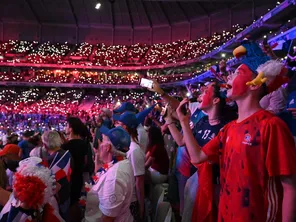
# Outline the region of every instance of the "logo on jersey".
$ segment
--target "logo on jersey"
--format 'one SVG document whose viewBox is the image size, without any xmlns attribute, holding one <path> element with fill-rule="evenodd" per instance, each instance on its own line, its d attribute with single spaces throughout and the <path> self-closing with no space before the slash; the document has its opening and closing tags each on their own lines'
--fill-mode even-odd
<svg viewBox="0 0 296 222">
<path fill-rule="evenodd" d="M 252 139 L 250 134 L 248 133 L 244 135 L 246 136 L 245 137 L 243 142 L 241 143 L 251 146 L 252 145 L 251 140 Z"/>
<path fill-rule="evenodd" d="M 201 134 L 202 132 L 202 130 L 200 130 L 199 129 L 198 134 Z"/>
<path fill-rule="evenodd" d="M 293 105 L 295 103 L 294 99 L 292 99 L 289 104 L 289 105 Z"/>
<path fill-rule="evenodd" d="M 215 138 L 216 134 L 215 136 L 215 133 L 211 133 L 213 134 L 208 138 L 212 139 Z"/>
</svg>

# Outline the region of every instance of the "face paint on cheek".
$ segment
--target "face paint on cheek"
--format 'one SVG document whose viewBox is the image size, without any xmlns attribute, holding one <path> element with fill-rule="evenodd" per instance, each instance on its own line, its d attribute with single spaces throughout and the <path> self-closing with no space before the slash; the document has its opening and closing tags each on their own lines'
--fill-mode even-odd
<svg viewBox="0 0 296 222">
<path fill-rule="evenodd" d="M 240 66 L 237 71 L 240 73 L 235 77 L 235 78 L 232 85 L 232 96 L 240 96 L 244 94 L 248 91 L 249 88 L 250 87 L 245 84 L 253 79 L 252 72 L 247 66 L 243 64 L 243 65 Z"/>
<path fill-rule="evenodd" d="M 211 85 L 207 90 L 207 94 L 206 92 L 202 98 L 202 101 L 201 108 L 205 107 L 209 107 L 207 106 L 211 105 L 213 98 L 213 93 L 214 95 L 213 88 Z"/>
</svg>

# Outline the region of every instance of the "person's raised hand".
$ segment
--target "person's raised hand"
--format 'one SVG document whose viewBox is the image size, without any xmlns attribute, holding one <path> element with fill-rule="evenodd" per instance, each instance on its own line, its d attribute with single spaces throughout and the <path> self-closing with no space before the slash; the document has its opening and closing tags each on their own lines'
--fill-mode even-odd
<svg viewBox="0 0 296 222">
<path fill-rule="evenodd" d="M 152 88 L 149 88 L 147 89 L 151 91 L 162 95 L 164 92 L 161 88 L 159 84 L 156 80 L 153 80 L 153 84 Z"/>
<path fill-rule="evenodd" d="M 186 110 L 186 114 L 183 113 L 184 107 L 185 106 L 186 108 L 186 104 L 190 103 L 188 98 L 184 98 L 186 99 L 183 99 L 179 105 L 179 106 L 176 111 L 177 114 L 179 118 L 179 121 L 185 123 L 189 123 L 190 121 L 191 113 L 189 109 L 187 107 Z"/>
</svg>

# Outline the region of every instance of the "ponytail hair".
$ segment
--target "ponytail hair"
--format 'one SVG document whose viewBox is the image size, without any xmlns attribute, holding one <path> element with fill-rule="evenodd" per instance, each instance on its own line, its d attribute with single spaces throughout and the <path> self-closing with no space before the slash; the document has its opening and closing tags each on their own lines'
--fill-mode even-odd
<svg viewBox="0 0 296 222">
<path fill-rule="evenodd" d="M 126 127 L 126 129 L 128 133 L 133 141 L 138 143 L 138 135 L 137 128 L 134 128 Z"/>
</svg>

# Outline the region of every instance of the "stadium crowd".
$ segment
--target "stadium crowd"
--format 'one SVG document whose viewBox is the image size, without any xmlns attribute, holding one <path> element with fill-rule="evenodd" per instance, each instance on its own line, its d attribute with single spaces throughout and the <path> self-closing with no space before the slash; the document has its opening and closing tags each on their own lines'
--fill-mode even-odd
<svg viewBox="0 0 296 222">
<path fill-rule="evenodd" d="M 155 79 L 151 88 L 139 91 L 123 90 L 110 90 L 90 91 L 79 89 L 63 90 L 40 88 L 17 88 L 13 89 L 3 88 L 0 95 L 1 110 L 0 117 L 1 124 L 0 157 L 0 221 L 133 221 L 171 221 L 172 217 L 177 221 L 295 221 L 296 201 L 296 151 L 295 147 L 296 125 L 296 72 L 288 68 L 295 59 L 291 54 L 287 65 L 275 59 L 270 48 L 265 47 L 263 51 L 257 43 L 246 40 L 233 53 L 235 57 L 242 57 L 240 65 L 234 71 L 227 69 L 225 60 L 220 62 L 219 69 L 214 71 L 216 78 L 205 84 L 186 88 L 162 89 Z M 144 52 L 121 47 L 125 54 L 139 52 L 145 59 Z M 81 44 L 81 50 L 89 53 L 94 48 Z M 63 56 L 68 49 L 61 46 L 57 50 Z M 43 58 L 51 54 L 39 54 L 37 50 L 34 55 Z M 99 61 L 100 53 L 96 53 L 94 58 Z M 72 75 L 78 82 L 85 83 L 74 75 Z M 46 83 L 48 78 L 39 78 Z M 62 57 L 51 57 L 57 61 Z M 104 51 L 112 48 L 104 46 Z M 118 60 L 123 59 L 116 54 Z"/>
<path fill-rule="evenodd" d="M 52 64 L 66 64 L 90 66 L 92 65 L 103 66 L 112 66 L 139 65 L 144 66 L 169 64 L 187 60 L 197 58 L 217 48 L 232 38 L 238 33 L 244 29 L 238 25 L 234 25 L 232 31 L 224 31 L 221 33 L 215 33 L 209 37 L 205 38 L 200 38 L 194 41 L 180 41 L 164 44 L 155 44 L 150 46 L 141 44 L 137 44 L 130 46 L 119 45 L 115 46 L 108 46 L 104 44 L 93 45 L 86 43 L 84 43 L 73 45 L 67 43 L 56 43 L 56 44 L 48 42 L 40 44 L 36 42 L 10 40 L 9 42 L 0 42 L 0 61 L 17 63 Z"/>
</svg>

